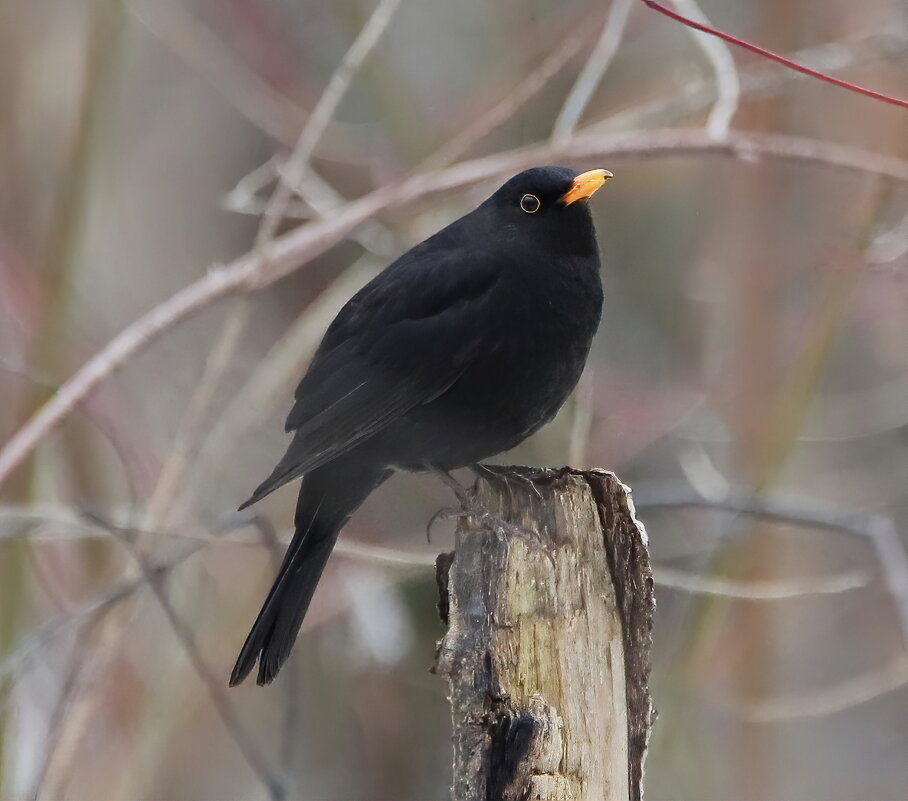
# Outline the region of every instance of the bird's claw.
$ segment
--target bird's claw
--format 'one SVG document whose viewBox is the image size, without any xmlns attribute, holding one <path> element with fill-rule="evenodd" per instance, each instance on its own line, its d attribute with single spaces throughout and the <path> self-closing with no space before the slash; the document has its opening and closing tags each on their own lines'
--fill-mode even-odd
<svg viewBox="0 0 908 801">
<path fill-rule="evenodd" d="M 431 531 L 436 522 L 453 518 L 461 518 L 468 514 L 462 508 L 446 507 L 435 512 L 429 520 L 426 526 L 426 534 L 427 542 L 431 543 Z"/>
<path fill-rule="evenodd" d="M 550 550 L 537 533 L 518 525 L 513 524 L 494 514 L 476 501 L 471 492 L 445 471 L 433 470 L 454 492 L 461 504 L 461 509 L 444 508 L 435 513 L 430 520 L 427 529 L 427 536 L 433 524 L 440 519 L 473 517 L 479 524 L 486 526 L 501 536 L 509 536 L 519 540 L 533 551 L 541 551 L 554 566 L 554 559 Z M 493 475 L 500 476 L 497 472 L 489 470 Z M 489 469 L 482 465 L 482 469 Z"/>
<path fill-rule="evenodd" d="M 503 483 L 508 491 L 510 500 L 513 502 L 513 491 L 511 487 L 512 482 L 520 482 L 530 490 L 536 497 L 540 501 L 544 500 L 543 496 L 535 482 L 527 476 L 501 468 L 495 469 L 499 466 L 477 463 L 471 466 L 471 467 L 476 474 L 484 474 Z"/>
</svg>

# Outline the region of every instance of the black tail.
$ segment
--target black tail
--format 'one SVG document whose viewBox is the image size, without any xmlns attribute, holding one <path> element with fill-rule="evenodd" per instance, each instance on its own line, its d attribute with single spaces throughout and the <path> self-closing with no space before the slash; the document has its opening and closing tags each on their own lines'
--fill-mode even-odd
<svg viewBox="0 0 908 801">
<path fill-rule="evenodd" d="M 272 682 L 289 655 L 316 587 L 341 528 L 353 512 L 390 473 L 385 467 L 366 464 L 345 457 L 307 474 L 300 490 L 295 517 L 295 534 L 285 555 L 276 579 L 238 657 L 230 678 L 230 687 L 241 683 L 259 660 L 257 684 L 264 685 Z"/>
</svg>

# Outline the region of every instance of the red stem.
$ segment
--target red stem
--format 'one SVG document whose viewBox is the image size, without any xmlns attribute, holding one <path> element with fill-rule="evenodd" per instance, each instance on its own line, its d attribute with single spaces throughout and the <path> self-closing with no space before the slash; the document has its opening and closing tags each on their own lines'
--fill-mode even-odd
<svg viewBox="0 0 908 801">
<path fill-rule="evenodd" d="M 764 57 L 782 64 L 789 68 L 848 90 L 868 96 L 884 102 L 904 108 L 908 108 L 908 101 L 878 92 L 840 79 L 797 63 L 781 55 L 709 26 L 699 23 L 668 8 L 655 0 L 641 0 L 647 6 L 687 26 L 717 37 Z"/>
</svg>

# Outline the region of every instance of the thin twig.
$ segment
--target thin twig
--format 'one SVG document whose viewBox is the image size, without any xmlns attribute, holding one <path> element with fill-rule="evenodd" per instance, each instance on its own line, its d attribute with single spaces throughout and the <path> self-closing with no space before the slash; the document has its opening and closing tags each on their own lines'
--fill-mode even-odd
<svg viewBox="0 0 908 801">
<path fill-rule="evenodd" d="M 14 649 L 5 655 L 0 662 L 0 679 L 15 672 L 35 653 L 60 634 L 97 613 L 104 612 L 114 607 L 121 601 L 129 597 L 145 586 L 145 577 L 139 576 L 121 581 L 111 588 L 91 599 L 75 607 L 65 615 L 51 621 L 21 638 Z M 208 541 L 196 541 L 183 546 L 177 550 L 167 558 L 150 564 L 150 570 L 162 574 L 168 572 L 204 547 Z"/>
<path fill-rule="evenodd" d="M 145 526 L 154 527 L 160 521 L 171 522 L 166 516 L 168 510 L 172 510 L 174 500 L 184 482 L 185 475 L 203 440 L 203 426 L 208 418 L 213 399 L 249 319 L 251 310 L 249 297 L 242 296 L 228 312 L 214 347 L 210 351 L 198 385 L 183 416 L 145 511 Z"/>
<path fill-rule="evenodd" d="M 566 37 L 561 44 L 517 85 L 510 90 L 503 98 L 484 114 L 480 115 L 475 121 L 469 122 L 464 129 L 420 164 L 420 169 L 437 169 L 448 166 L 470 149 L 474 144 L 495 130 L 516 114 L 526 103 L 540 92 L 549 82 L 580 49 L 585 39 L 583 32 L 577 32 Z"/>
<path fill-rule="evenodd" d="M 802 527 L 810 527 L 843 533 L 864 539 L 869 538 L 868 523 L 873 515 L 857 511 L 844 510 L 812 501 L 784 498 L 768 498 L 747 493 L 730 492 L 724 497 L 702 497 L 685 482 L 669 482 L 641 483 L 634 490 L 633 497 L 636 508 L 650 510 L 686 508 L 700 508 L 769 519 Z"/>
<path fill-rule="evenodd" d="M 672 129 L 664 131 L 630 131 L 604 136 L 578 136 L 561 145 L 547 144 L 464 162 L 441 171 L 418 174 L 398 184 L 383 187 L 345 206 L 330 218 L 300 226 L 274 240 L 264 251 L 248 253 L 225 267 L 213 268 L 207 275 L 163 301 L 118 334 L 58 389 L 57 393 L 14 434 L 0 453 L 0 486 L 4 483 L 33 448 L 103 381 L 150 342 L 182 320 L 223 297 L 241 290 L 265 287 L 326 251 L 366 220 L 384 210 L 410 204 L 433 193 L 460 188 L 561 157 L 582 161 L 594 158 L 647 158 L 696 154 L 729 157 L 750 162 L 761 157 L 820 165 L 882 176 L 908 184 L 908 161 L 858 148 L 808 138 L 756 133 L 732 133 L 720 143 L 698 129 Z"/>
<path fill-rule="evenodd" d="M 906 648 L 908 648 L 908 556 L 891 519 L 879 514 L 848 511 L 801 500 L 765 498 L 748 493 L 730 493 L 724 498 L 703 498 L 684 483 L 667 482 L 663 484 L 639 487 L 634 492 L 635 507 L 639 510 L 690 508 L 703 508 L 774 520 L 799 526 L 836 531 L 869 540 L 875 549 L 886 587 L 893 600 Z"/>
<path fill-rule="evenodd" d="M 740 581 L 699 575 L 669 567 L 654 566 L 654 581 L 659 586 L 695 594 L 720 596 L 733 599 L 759 601 L 775 601 L 843 593 L 868 587 L 868 576 L 859 572 L 852 572 L 831 576 L 792 580 Z"/>
<path fill-rule="evenodd" d="M 236 213 L 262 215 L 270 198 L 262 199 L 258 193 L 269 185 L 277 178 L 283 159 L 281 155 L 275 154 L 267 161 L 254 168 L 239 179 L 231 190 L 221 200 L 223 209 Z M 289 203 L 284 211 L 285 218 L 308 219 L 313 216 L 312 210 L 304 201 L 294 205 Z"/>
<path fill-rule="evenodd" d="M 738 107 L 740 95 L 740 83 L 735 63 L 729 48 L 721 39 L 708 35 L 700 30 L 691 30 L 692 37 L 711 64 L 716 79 L 717 97 L 708 117 L 706 127 L 708 134 L 717 139 L 723 139 L 728 133 L 732 119 Z M 710 27 L 710 22 L 695 0 L 671 0 L 672 4 L 682 13 L 705 28 Z"/>
<path fill-rule="evenodd" d="M 97 521 L 102 524 L 124 544 L 138 565 L 145 581 L 151 588 L 172 629 L 183 647 L 197 676 L 204 685 L 225 728 L 236 744 L 245 759 L 267 789 L 272 799 L 283 799 L 286 795 L 283 780 L 270 765 L 245 727 L 227 695 L 224 684 L 209 665 L 198 646 L 191 628 L 176 611 L 166 592 L 162 575 L 136 545 L 133 539 L 135 533 Z"/>
<path fill-rule="evenodd" d="M 55 762 L 65 750 L 60 748 L 62 736 L 65 732 L 64 721 L 69 717 L 74 703 L 79 697 L 86 684 L 94 680 L 97 676 L 98 652 L 90 645 L 95 629 L 101 619 L 100 615 L 78 632 L 67 662 L 60 691 L 51 713 L 40 763 L 30 796 L 36 800 L 41 797 L 47 777 L 55 775 L 61 777 L 70 772 L 53 766 Z M 64 789 L 66 781 L 58 783 L 57 791 Z"/>
<path fill-rule="evenodd" d="M 865 574 L 855 571 L 830 576 L 792 580 L 744 581 L 707 577 L 669 567 L 656 568 L 656 582 L 662 586 L 702 594 L 722 595 L 733 598 L 760 600 L 780 600 L 804 596 L 833 594 L 866 587 L 869 580 Z M 335 552 L 343 557 L 399 568 L 434 567 L 437 554 L 433 552 L 417 552 L 370 544 L 343 538 L 335 545 Z M 238 538 L 217 536 L 183 527 L 176 531 L 147 529 L 140 530 L 143 535 L 155 535 L 188 541 L 233 546 L 242 545 L 259 546 L 264 542 L 272 553 L 272 557 L 289 542 L 292 533 L 289 529 L 278 536 L 259 518 L 254 518 L 248 522 L 260 530 L 259 536 Z M 40 509 L 13 507 L 0 507 L 0 519 L 16 519 L 14 515 L 21 515 L 29 521 L 47 520 L 88 527 L 86 535 L 108 537 L 108 529 L 93 524 L 75 510 L 59 507 Z M 651 508 L 645 499 L 636 505 L 641 509 Z M 40 536 L 31 538 L 40 542 Z"/>
<path fill-rule="evenodd" d="M 908 655 L 901 654 L 884 666 L 820 689 L 808 690 L 770 699 L 734 704 L 736 711 L 748 721 L 763 723 L 774 723 L 782 721 L 822 717 L 850 709 L 875 699 L 883 695 L 908 686 Z"/>
<path fill-rule="evenodd" d="M 289 201 L 283 211 L 283 217 L 304 220 L 327 216 L 349 202 L 308 165 L 303 172 L 303 179 L 291 188 L 302 199 L 297 202 Z M 262 197 L 257 193 L 283 173 L 286 177 L 285 158 L 276 155 L 241 178 L 222 201 L 225 208 L 233 212 L 258 216 L 263 215 L 271 199 Z M 389 257 L 394 239 L 394 233 L 377 220 L 366 221 L 358 230 L 350 233 L 350 239 L 358 243 L 367 251 L 379 256 Z"/>
<path fill-rule="evenodd" d="M 873 516 L 869 522 L 868 533 L 874 546 L 889 589 L 895 599 L 903 636 L 903 644 L 908 652 L 908 557 L 892 519 L 881 516 Z"/>
<path fill-rule="evenodd" d="M 851 83 L 795 62 L 781 55 L 737 37 L 691 19 L 668 8 L 655 0 L 641 0 L 649 7 L 687 26 L 724 40 L 730 43 L 782 64 L 789 68 L 853 92 L 859 93 L 890 104 L 908 108 L 908 100 L 895 97 Z"/>
<path fill-rule="evenodd" d="M 279 176 L 280 180 L 268 204 L 256 237 L 256 248 L 260 249 L 272 240 L 283 218 L 283 211 L 292 195 L 293 188 L 301 181 L 310 158 L 357 71 L 382 36 L 401 0 L 381 0 L 345 55 L 337 69 L 332 76 L 301 132 L 290 159 Z"/>
<path fill-rule="evenodd" d="M 869 580 L 865 574 L 856 571 L 830 576 L 792 580 L 742 581 L 709 577 L 674 568 L 654 566 L 654 581 L 659 586 L 691 593 L 713 595 L 742 600 L 761 601 L 775 601 L 838 594 L 867 587 Z M 340 556 L 397 568 L 431 568 L 435 566 L 437 555 L 433 553 L 420 554 L 341 538 L 335 547 L 335 552 Z"/>
<path fill-rule="evenodd" d="M 276 412 L 316 348 L 326 328 L 349 298 L 377 272 L 377 266 L 371 256 L 365 255 L 339 275 L 297 318 L 280 338 L 261 359 L 239 389 L 235 392 L 208 435 L 199 458 L 200 468 L 189 476 L 190 490 L 198 488 L 199 482 L 220 476 L 220 468 L 229 448 L 233 448 L 238 439 L 259 421 Z"/>
<path fill-rule="evenodd" d="M 552 135 L 553 141 L 562 142 L 570 137 L 583 114 L 618 50 L 634 0 L 612 0 L 601 35 L 588 59 L 567 96 L 553 126 Z"/>
<path fill-rule="evenodd" d="M 88 627 L 82 631 L 84 658 L 73 665 L 78 674 L 66 693 L 65 706 L 46 744 L 42 773 L 38 787 L 47 799 L 65 798 L 66 790 L 78 765 L 79 751 L 94 721 L 93 691 L 101 681 L 104 669 L 109 662 L 112 643 L 107 635 L 107 622 L 115 606 L 99 608 L 92 616 Z"/>
<path fill-rule="evenodd" d="M 684 116 L 694 113 L 714 103 L 717 95 L 715 76 L 686 81 L 672 92 L 645 103 L 635 103 L 632 107 L 584 127 L 584 133 L 672 124 Z M 908 28 L 897 20 L 890 20 L 882 32 L 875 32 L 857 40 L 837 40 L 798 50 L 787 56 L 792 60 L 802 62 L 815 69 L 830 72 L 837 72 L 881 58 L 891 58 L 904 54 L 908 45 Z M 777 64 L 760 61 L 752 65 L 739 69 L 740 87 L 742 94 L 762 94 L 778 88 L 791 81 L 808 81 L 810 76 L 787 69 Z"/>
<path fill-rule="evenodd" d="M 224 45 L 215 34 L 194 17 L 180 3 L 162 3 L 155 0 L 133 0 L 127 4 L 128 11 L 145 29 L 200 75 L 244 117 L 262 131 L 287 146 L 292 145 L 305 119 L 305 110 L 239 62 L 229 48 Z"/>
<path fill-rule="evenodd" d="M 352 559 L 399 568 L 434 568 L 438 554 L 434 552 L 430 553 L 419 553 L 382 546 L 378 546 L 345 538 L 341 538 L 335 546 L 335 553 Z"/>
</svg>

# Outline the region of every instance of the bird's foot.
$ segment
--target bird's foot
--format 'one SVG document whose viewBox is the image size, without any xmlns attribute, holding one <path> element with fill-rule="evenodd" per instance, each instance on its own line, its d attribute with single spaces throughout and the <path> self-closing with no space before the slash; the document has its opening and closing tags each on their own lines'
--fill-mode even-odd
<svg viewBox="0 0 908 801">
<path fill-rule="evenodd" d="M 446 471 L 435 468 L 430 468 L 454 492 L 461 504 L 461 509 L 448 508 L 440 510 L 430 519 L 427 530 L 427 537 L 432 526 L 438 519 L 461 518 L 472 517 L 481 525 L 487 526 L 501 536 L 512 537 L 519 540 L 532 550 L 542 552 L 553 563 L 553 557 L 545 541 L 536 533 L 528 529 L 505 520 L 477 502 L 471 491 L 462 485 Z"/>
<path fill-rule="evenodd" d="M 462 508 L 452 507 L 445 507 L 433 513 L 426 526 L 426 534 L 427 542 L 431 543 L 431 535 L 432 529 L 437 522 L 441 520 L 464 517 L 467 513 Z"/>
<path fill-rule="evenodd" d="M 535 482 L 527 476 L 511 471 L 504 467 L 496 465 L 488 465 L 479 463 L 475 463 L 469 467 L 478 475 L 483 475 L 499 481 L 503 483 L 507 489 L 512 503 L 514 498 L 512 487 L 513 482 L 522 484 L 534 494 L 539 501 L 543 500 L 543 497 Z"/>
</svg>

